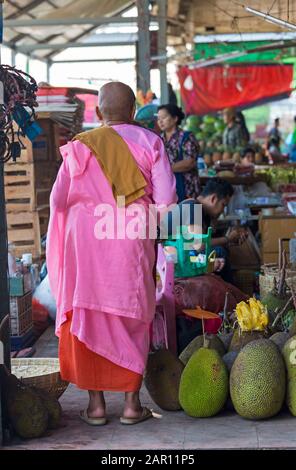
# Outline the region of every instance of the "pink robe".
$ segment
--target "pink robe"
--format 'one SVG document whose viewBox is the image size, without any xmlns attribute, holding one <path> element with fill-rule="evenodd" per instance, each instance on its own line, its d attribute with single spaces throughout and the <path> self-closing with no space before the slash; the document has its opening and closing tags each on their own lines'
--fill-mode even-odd
<svg viewBox="0 0 296 470">
<path fill-rule="evenodd" d="M 155 286 L 153 276 L 153 268 L 155 261 L 154 239 L 97 239 L 95 235 L 95 227 L 101 216 L 95 215 L 95 208 L 100 204 L 109 204 L 116 215 L 118 210 L 113 195 L 112 190 L 97 161 L 88 148 L 77 140 L 61 147 L 63 162 L 52 191 L 50 200 L 51 214 L 48 231 L 47 244 L 47 262 L 50 284 L 57 303 L 56 334 L 59 335 L 60 326 L 66 319 L 66 312 L 73 310 L 71 332 L 91 350 L 119 365 L 141 374 L 143 373 L 149 348 L 149 326 L 155 313 Z M 122 124 L 113 127 L 128 145 L 147 183 L 144 196 L 138 200 L 147 215 L 149 204 L 168 205 L 176 202 L 175 181 L 162 141 L 156 134 L 137 126 Z M 131 219 L 126 217 L 126 226 Z"/>
</svg>

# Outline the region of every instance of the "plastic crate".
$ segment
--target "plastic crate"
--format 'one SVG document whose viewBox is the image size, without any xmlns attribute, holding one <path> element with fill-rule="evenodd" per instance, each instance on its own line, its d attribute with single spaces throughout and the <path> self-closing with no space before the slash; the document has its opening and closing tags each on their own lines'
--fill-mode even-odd
<svg viewBox="0 0 296 470">
<path fill-rule="evenodd" d="M 172 246 L 176 248 L 177 256 L 177 262 L 175 265 L 175 277 L 193 277 L 201 275 L 208 271 L 208 263 L 211 247 L 212 228 L 209 226 L 207 234 L 195 234 L 189 233 L 187 226 L 182 226 L 177 237 L 175 238 L 169 237 L 169 239 L 164 242 L 164 246 Z M 203 247 L 204 256 L 204 262 L 199 262 L 197 258 L 194 262 L 192 259 L 190 245 L 196 244 L 198 240 Z"/>
<path fill-rule="evenodd" d="M 32 315 L 32 293 L 31 291 L 23 296 L 10 297 L 10 327 L 12 336 L 20 336 L 26 333 L 33 326 Z"/>
<path fill-rule="evenodd" d="M 11 297 L 19 296 L 23 296 L 28 292 L 31 290 L 32 286 L 31 277 L 31 273 L 27 273 L 18 277 L 9 277 L 9 292 Z"/>
</svg>

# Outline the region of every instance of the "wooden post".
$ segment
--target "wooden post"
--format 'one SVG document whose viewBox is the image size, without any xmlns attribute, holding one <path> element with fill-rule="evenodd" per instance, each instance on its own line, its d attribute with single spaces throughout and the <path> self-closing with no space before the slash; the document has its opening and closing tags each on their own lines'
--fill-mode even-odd
<svg viewBox="0 0 296 470">
<path fill-rule="evenodd" d="M 4 164 L 1 160 L 1 154 L 0 156 L 0 366 L 2 368 L 4 363 L 10 371 L 10 341 L 9 318 L 9 302 L 8 279 L 7 275 L 8 269 L 8 259 L 7 236 L 5 201 L 4 186 Z M 1 391 L 2 385 L 0 381 L 0 445 L 2 444 L 4 431 L 2 416 L 2 406 Z M 0 43 L 2 43 L 3 19 L 3 1 L 0 0 Z"/>
<path fill-rule="evenodd" d="M 167 49 L 167 0 L 158 0 L 158 15 L 159 19 L 158 21 L 159 25 L 158 36 L 158 55 L 161 57 L 158 59 L 160 75 L 160 83 L 161 95 L 160 100 L 161 104 L 167 104 L 169 101 L 168 87 L 167 78 L 167 60 L 166 56 L 167 52 L 166 47 Z"/>
<path fill-rule="evenodd" d="M 137 0 L 138 18 L 138 32 L 137 75 L 137 86 L 145 95 L 150 88 L 150 44 L 149 21 L 149 0 Z"/>
</svg>

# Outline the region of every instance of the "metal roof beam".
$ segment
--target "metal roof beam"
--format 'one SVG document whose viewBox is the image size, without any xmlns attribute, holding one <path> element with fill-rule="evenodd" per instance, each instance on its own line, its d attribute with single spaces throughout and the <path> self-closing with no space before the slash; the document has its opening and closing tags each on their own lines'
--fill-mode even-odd
<svg viewBox="0 0 296 470">
<path fill-rule="evenodd" d="M 62 49 L 88 47 L 113 46 L 134 45 L 137 39 L 136 37 L 124 40 L 119 39 L 116 41 L 94 42 L 87 42 L 81 43 L 75 42 L 61 43 L 53 44 L 55 43 L 41 44 L 39 43 L 27 45 L 19 45 L 17 51 L 25 54 L 29 54 L 33 51 L 40 50 L 60 50 Z M 13 44 L 9 43 L 3 43 L 7 47 L 13 47 Z M 132 35 L 128 35 L 129 37 Z"/>
<path fill-rule="evenodd" d="M 52 61 L 51 63 L 52 65 L 56 64 L 71 63 L 83 63 L 102 62 L 132 62 L 136 60 L 135 56 L 134 58 L 129 57 L 129 58 L 115 58 L 95 59 L 78 59 L 64 60 L 60 60 Z"/>
<path fill-rule="evenodd" d="M 78 35 L 73 38 L 71 38 L 70 42 L 72 42 L 77 41 L 83 37 L 86 37 L 90 33 L 96 29 L 97 27 L 92 25 L 90 28 L 88 28 Z M 61 50 L 51 52 L 45 56 L 46 58 L 47 59 L 52 60 L 53 57 L 58 54 L 63 50 L 67 48 L 67 46 L 65 46 L 65 48 Z M 117 12 L 117 15 L 121 15 L 128 11 L 131 6 L 131 5 L 134 2 L 131 2 L 131 4 L 127 5 L 120 11 Z M 113 17 L 116 16 L 116 14 L 114 14 Z"/>
<path fill-rule="evenodd" d="M 65 25 L 91 25 L 98 26 L 106 24 L 137 24 L 137 17 L 125 17 L 119 16 L 109 17 L 103 16 L 105 17 L 83 18 L 76 18 L 78 17 L 70 18 L 48 19 L 44 18 L 28 19 L 4 19 L 4 26 L 9 28 L 22 27 L 58 26 Z M 150 19 L 157 21 L 157 17 L 154 16 Z"/>
</svg>

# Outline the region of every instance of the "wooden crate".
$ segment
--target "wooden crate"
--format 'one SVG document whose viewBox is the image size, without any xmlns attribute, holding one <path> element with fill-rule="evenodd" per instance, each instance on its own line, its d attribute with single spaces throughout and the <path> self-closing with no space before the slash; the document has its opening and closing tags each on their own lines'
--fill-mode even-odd
<svg viewBox="0 0 296 470">
<path fill-rule="evenodd" d="M 48 207 L 41 210 L 29 212 L 9 213 L 7 214 L 8 234 L 8 240 L 15 245 L 15 252 L 17 257 L 21 257 L 23 253 L 32 253 L 34 258 L 38 258 L 42 255 L 41 236 L 46 233 L 49 216 L 49 211 Z M 42 232 L 41 234 L 40 220 L 42 220 Z"/>
<path fill-rule="evenodd" d="M 5 188 L 6 208 L 7 212 L 15 212 L 34 211 L 41 207 L 49 207 L 49 196 L 58 170 L 58 166 L 55 162 L 49 163 L 10 163 L 5 165 L 4 170 L 4 180 Z"/>
<path fill-rule="evenodd" d="M 34 183 L 35 179 L 34 170 L 34 165 L 31 163 L 14 163 L 16 164 L 5 165 L 4 170 L 4 180 L 5 190 L 6 208 L 7 212 L 12 212 L 31 211 L 35 209 L 37 204 Z"/>
</svg>

